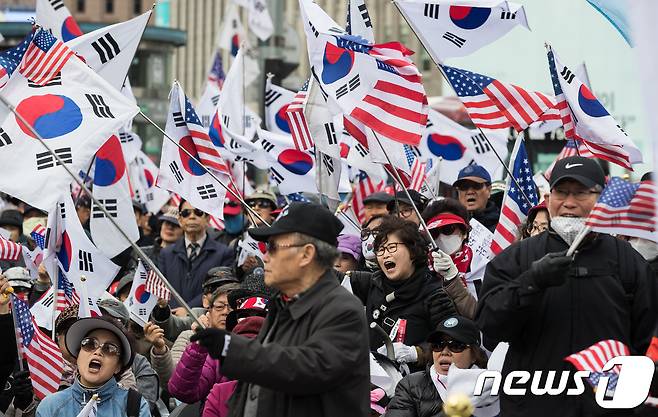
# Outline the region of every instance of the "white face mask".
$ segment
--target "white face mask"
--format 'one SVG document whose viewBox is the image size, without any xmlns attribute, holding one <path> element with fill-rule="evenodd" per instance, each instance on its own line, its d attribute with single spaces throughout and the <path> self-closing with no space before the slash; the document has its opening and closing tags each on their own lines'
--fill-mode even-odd
<svg viewBox="0 0 658 417">
<path fill-rule="evenodd" d="M 584 229 L 586 220 L 586 218 L 564 217 L 559 216 L 551 218 L 551 226 L 555 231 L 567 244 L 571 245 L 580 232 Z"/>
<path fill-rule="evenodd" d="M 436 241 L 436 242 L 440 250 L 449 255 L 451 255 L 457 251 L 461 248 L 463 242 L 463 238 L 461 234 L 445 235 L 441 234 Z"/>
<path fill-rule="evenodd" d="M 640 238 L 630 238 L 629 242 L 634 249 L 642 255 L 645 260 L 650 261 L 656 259 L 658 256 L 658 243 L 646 239 Z"/>
<path fill-rule="evenodd" d="M 372 233 L 366 240 L 361 242 L 362 249 L 362 253 L 365 259 L 368 260 L 372 260 L 376 259 L 376 255 L 374 251 L 374 241 L 375 237 Z"/>
</svg>

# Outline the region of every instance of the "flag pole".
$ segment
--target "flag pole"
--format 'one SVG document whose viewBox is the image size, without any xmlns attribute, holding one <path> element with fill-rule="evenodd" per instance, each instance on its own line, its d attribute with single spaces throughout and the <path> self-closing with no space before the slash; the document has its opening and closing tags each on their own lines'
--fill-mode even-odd
<svg viewBox="0 0 658 417">
<path fill-rule="evenodd" d="M 591 227 L 589 226 L 584 227 L 581 231 L 576 237 L 572 243 L 567 251 L 566 256 L 573 256 L 574 253 L 587 235 L 591 232 Z"/>
<path fill-rule="evenodd" d="M 194 161 L 198 164 L 229 193 L 238 200 L 249 213 L 257 218 L 266 226 L 270 226 L 270 224 L 263 219 L 258 213 L 249 206 L 239 194 L 238 192 L 234 191 L 226 185 L 212 172 L 192 154 L 188 150 L 181 146 L 162 129 L 152 120 L 140 110 L 139 114 L 148 122 L 161 132 L 162 134 Z M 236 190 L 238 189 L 236 185 Z"/>
<path fill-rule="evenodd" d="M 14 300 L 15 299 L 11 298 L 11 313 L 14 327 L 15 339 L 17 349 L 17 353 L 19 365 L 19 370 L 22 371 L 24 370 L 23 363 L 23 353 L 21 340 L 19 340 L 19 330 L 17 321 L 16 317 L 17 313 L 15 307 Z M 10 296 L 16 297 L 13 293 Z"/>
<path fill-rule="evenodd" d="M 419 219 L 421 226 L 426 233 L 432 245 L 432 249 L 437 249 L 438 247 L 427 226 L 418 208 L 415 204 L 408 190 L 404 185 L 401 179 L 397 170 L 393 165 L 389 156 L 385 149 L 383 147 L 380 140 L 375 131 L 371 129 L 371 131 L 376 139 L 379 146 L 386 158 L 388 162 L 392 169 L 391 170 L 394 178 L 406 195 L 410 202 L 416 214 Z"/>
<path fill-rule="evenodd" d="M 426 45 L 427 41 L 423 39 L 423 37 L 415 31 L 412 25 L 410 24 L 407 16 L 399 6 L 396 1 L 392 1 L 409 27 L 416 36 L 420 43 L 427 52 L 441 73 L 443 77 L 453 90 L 454 92 L 454 87 L 453 87 L 439 62 L 435 61 Z M 507 173 L 511 177 L 517 188 L 522 189 L 495 148 L 487 136 L 480 127 L 474 124 L 480 133 L 484 138 Z M 529 204 L 533 204 L 528 199 L 524 194 L 525 198 Z"/>
<path fill-rule="evenodd" d="M 157 267 L 153 261 L 149 258 L 139 246 L 135 244 L 106 209 L 106 207 L 97 200 L 83 182 L 75 175 L 58 154 L 54 152 L 32 125 L 28 122 L 4 96 L 0 93 L 0 101 L 14 114 L 17 119 L 27 127 L 32 134 L 41 144 L 54 158 L 74 180 L 90 197 L 93 203 L 104 213 L 106 217 L 117 230 L 136 252 L 140 258 L 142 258 L 157 275 L 168 288 L 176 300 L 201 327 L 206 328 L 197 319 L 190 307 L 171 284 Z"/>
</svg>

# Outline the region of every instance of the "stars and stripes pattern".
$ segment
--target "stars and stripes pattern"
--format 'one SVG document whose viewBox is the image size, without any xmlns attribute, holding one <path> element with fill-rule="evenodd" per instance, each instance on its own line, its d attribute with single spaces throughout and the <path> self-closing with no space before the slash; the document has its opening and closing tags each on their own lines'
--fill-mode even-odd
<svg viewBox="0 0 658 417">
<path fill-rule="evenodd" d="M 2 88 L 7 82 L 20 63 L 26 51 L 32 40 L 34 32 L 31 31 L 21 43 L 15 47 L 7 50 L 0 53 L 0 88 Z"/>
<path fill-rule="evenodd" d="M 404 145 L 404 151 L 406 160 L 409 165 L 411 174 L 409 188 L 419 191 L 423 185 L 426 176 L 425 172 L 425 168 L 426 164 L 420 161 L 420 159 L 413 152 L 412 148 L 408 145 Z"/>
<path fill-rule="evenodd" d="M 71 305 L 80 304 L 80 298 L 74 288 L 72 284 L 60 270 L 58 276 L 57 284 L 56 303 L 56 311 L 62 311 Z"/>
<path fill-rule="evenodd" d="M 33 239 L 38 248 L 42 249 L 42 251 L 45 247 L 46 228 L 42 225 L 41 224 L 37 224 L 30 233 L 31 238 Z"/>
<path fill-rule="evenodd" d="M 59 74 L 68 60 L 75 55 L 64 43 L 53 36 L 49 31 L 42 29 L 38 29 L 32 41 L 25 52 L 19 71 L 34 84 L 42 86 L 46 85 L 50 81 Z"/>
<path fill-rule="evenodd" d="M 630 352 L 629 348 L 621 342 L 614 340 L 603 340 L 582 351 L 573 354 L 566 357 L 565 361 L 570 362 L 578 371 L 590 371 L 590 375 L 587 380 L 593 387 L 597 387 L 600 378 L 605 375 L 610 376 L 608 390 L 613 390 L 615 389 L 619 373 L 618 366 L 605 373 L 602 370 L 605 364 L 610 360 L 619 356 L 629 356 Z"/>
<path fill-rule="evenodd" d="M 508 178 L 508 188 L 504 198 L 498 224 L 497 224 L 491 244 L 491 249 L 494 254 L 499 253 L 518 239 L 521 225 L 526 221 L 529 210 L 534 206 L 538 204 L 538 198 L 532 170 L 526 151 L 524 141 L 519 137 L 515 151 L 517 152 L 512 154 L 513 165 L 510 170 L 521 190 L 517 186 L 515 182 Z"/>
<path fill-rule="evenodd" d="M 0 260 L 11 261 L 17 261 L 22 254 L 22 246 L 12 241 L 0 237 Z"/>
<path fill-rule="evenodd" d="M 297 149 L 306 151 L 314 146 L 314 143 L 310 133 L 304 113 L 304 109 L 306 105 L 308 97 L 308 92 L 310 79 L 308 79 L 293 99 L 286 109 L 286 113 L 288 117 L 294 144 Z"/>
<path fill-rule="evenodd" d="M 187 129 L 194 143 L 198 156 L 200 162 L 207 167 L 218 171 L 225 174 L 230 175 L 230 169 L 212 142 L 208 134 L 207 130 L 203 125 L 187 96 L 184 96 L 185 111 L 185 121 Z"/>
<path fill-rule="evenodd" d="M 57 344 L 42 332 L 30 312 L 28 304 L 11 293 L 12 310 L 17 324 L 16 336 L 20 343 L 22 354 L 27 360 L 31 376 L 32 385 L 37 398 L 42 399 L 58 390 L 63 370 L 63 360 L 61 352 Z"/>
<path fill-rule="evenodd" d="M 556 162 L 562 159 L 572 156 L 580 156 L 588 158 L 592 158 L 596 157 L 592 153 L 582 141 L 577 141 L 572 139 L 568 139 L 563 148 L 556 158 L 547 169 L 544 174 L 545 178 L 549 179 Z"/>
<path fill-rule="evenodd" d="M 221 52 L 218 50 L 215 54 L 211 68 L 208 74 L 208 82 L 214 83 L 218 86 L 220 90 L 223 86 L 224 81 L 226 77 L 223 67 L 223 61 L 221 56 Z"/>
<path fill-rule="evenodd" d="M 146 291 L 155 296 L 159 298 L 164 299 L 168 301 L 171 299 L 171 292 L 156 273 L 145 264 L 143 263 L 144 268 L 147 272 L 147 278 L 145 283 L 145 287 Z"/>
<path fill-rule="evenodd" d="M 553 51 L 551 50 L 547 53 L 551 78 L 557 102 L 556 107 L 558 109 L 565 133 L 565 137 L 581 141 L 595 157 L 614 163 L 627 169 L 632 170 L 632 166 L 630 162 L 630 156 L 621 146 L 609 145 L 588 141 L 581 137 L 576 132 L 576 121 L 571 110 L 566 96 L 560 84 Z"/>
<path fill-rule="evenodd" d="M 365 209 L 363 201 L 364 199 L 373 193 L 383 191 L 386 184 L 382 181 L 377 182 L 372 180 L 365 172 L 361 171 L 355 180 L 352 197 L 352 208 L 359 222 L 363 223 L 365 219 Z"/>
<path fill-rule="evenodd" d="M 442 66 L 448 79 L 467 111 L 474 124 L 480 128 L 497 129 L 512 127 L 518 132 L 524 131 L 533 121 L 560 120 L 560 113 L 556 106 L 557 102 L 555 98 L 540 92 L 530 92 L 520 87 L 510 84 L 504 83 L 490 77 L 465 70 L 447 66 Z"/>
<path fill-rule="evenodd" d="M 640 183 L 630 183 L 618 177 L 612 177 L 604 189 L 598 201 L 589 214 L 586 224 L 594 231 L 605 233 L 615 233 L 648 239 L 655 240 L 656 222 L 656 195 L 654 183 L 650 181 L 644 181 Z"/>
</svg>

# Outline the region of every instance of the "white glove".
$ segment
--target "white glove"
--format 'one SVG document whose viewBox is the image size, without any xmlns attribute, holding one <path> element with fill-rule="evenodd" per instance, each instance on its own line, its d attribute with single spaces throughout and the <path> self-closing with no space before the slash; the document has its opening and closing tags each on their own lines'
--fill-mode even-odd
<svg viewBox="0 0 658 417">
<path fill-rule="evenodd" d="M 396 362 L 401 363 L 414 363 L 418 361 L 418 356 L 417 349 L 413 346 L 409 346 L 404 344 L 400 342 L 394 342 L 393 345 L 395 354 L 395 358 Z M 377 349 L 377 352 L 383 355 L 387 355 L 386 344 Z"/>
<path fill-rule="evenodd" d="M 450 256 L 440 250 L 432 251 L 431 253 L 433 260 L 433 267 L 434 271 L 441 275 L 446 281 L 450 281 L 459 274 L 456 266 Z"/>
</svg>

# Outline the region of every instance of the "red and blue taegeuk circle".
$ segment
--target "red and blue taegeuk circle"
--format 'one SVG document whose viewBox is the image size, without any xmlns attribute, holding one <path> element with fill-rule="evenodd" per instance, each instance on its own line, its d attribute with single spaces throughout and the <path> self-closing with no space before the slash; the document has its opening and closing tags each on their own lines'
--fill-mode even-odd
<svg viewBox="0 0 658 417">
<path fill-rule="evenodd" d="M 68 233 L 65 231 L 62 235 L 61 247 L 57 253 L 57 257 L 60 263 L 62 268 L 65 272 L 69 271 L 72 258 L 73 254 L 72 253 L 72 247 L 70 239 Z"/>
<path fill-rule="evenodd" d="M 310 155 L 302 151 L 295 149 L 286 149 L 280 153 L 277 160 L 284 168 L 292 173 L 299 175 L 304 175 L 310 171 L 313 167 L 313 161 Z"/>
<path fill-rule="evenodd" d="M 32 126 L 41 137 L 45 139 L 50 139 L 62 136 L 70 133 L 76 130 L 82 123 L 83 118 L 81 110 L 73 100 L 63 95 L 47 94 L 43 95 L 34 95 L 26 98 L 20 102 L 16 108 L 17 112 L 25 119 L 28 124 Z M 17 119 L 17 122 L 22 131 L 27 135 L 36 138 L 32 133 L 27 125 Z"/>
<path fill-rule="evenodd" d="M 355 58 L 353 51 L 338 47 L 327 41 L 323 55 L 322 82 L 326 84 L 330 84 L 343 78 L 349 74 L 353 66 Z"/>
<path fill-rule="evenodd" d="M 238 34 L 234 34 L 231 38 L 231 54 L 234 58 L 236 56 L 240 47 L 240 43 L 239 36 Z"/>
<path fill-rule="evenodd" d="M 427 146 L 429 150 L 434 156 L 443 158 L 448 161 L 456 161 L 462 158 L 466 150 L 465 146 L 456 138 L 451 136 L 443 135 L 436 133 L 427 135 Z"/>
<path fill-rule="evenodd" d="M 134 296 L 137 301 L 142 304 L 146 303 L 149 299 L 151 295 L 146 289 L 144 284 L 139 284 L 135 290 L 135 292 Z"/>
<path fill-rule="evenodd" d="M 80 28 L 73 17 L 69 15 L 64 21 L 61 28 L 62 36 L 62 40 L 65 42 L 78 37 L 83 34 Z"/>
<path fill-rule="evenodd" d="M 582 84 L 579 89 L 578 96 L 578 102 L 580 107 L 588 116 L 595 117 L 602 117 L 610 115 L 607 110 L 587 87 L 585 84 Z"/>
<path fill-rule="evenodd" d="M 200 176 L 206 173 L 203 167 L 189 156 L 183 150 L 179 148 L 179 155 L 184 169 L 190 174 L 196 176 Z M 186 136 L 181 139 L 179 143 L 180 147 L 186 150 L 198 160 L 199 156 L 191 136 Z"/>
<path fill-rule="evenodd" d="M 114 135 L 96 152 L 94 184 L 100 186 L 109 186 L 117 183 L 123 176 L 126 170 L 126 165 L 123 156 L 121 144 L 116 135 Z"/>
<path fill-rule="evenodd" d="M 212 121 L 209 130 L 209 136 L 211 140 L 216 147 L 225 148 L 225 142 L 222 131 L 219 121 L 218 114 L 216 111 Z"/>
<path fill-rule="evenodd" d="M 481 27 L 486 22 L 490 15 L 492 10 L 491 8 L 464 6 L 450 6 L 449 13 L 450 18 L 453 24 L 462 29 L 467 30 L 472 30 Z"/>
<path fill-rule="evenodd" d="M 290 134 L 291 130 L 289 124 L 289 119 L 286 113 L 289 104 L 285 104 L 276 112 L 275 117 L 275 124 L 280 130 Z"/>
</svg>

